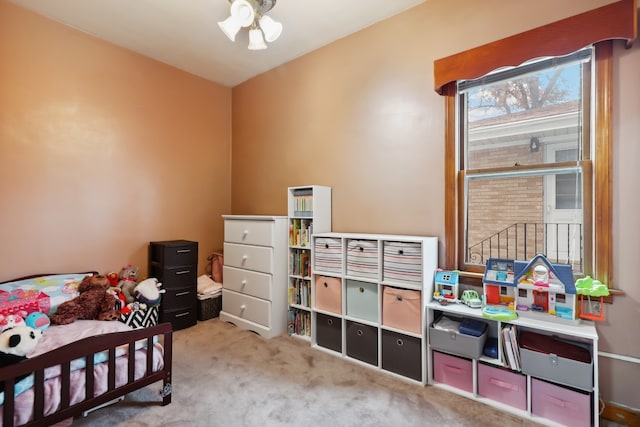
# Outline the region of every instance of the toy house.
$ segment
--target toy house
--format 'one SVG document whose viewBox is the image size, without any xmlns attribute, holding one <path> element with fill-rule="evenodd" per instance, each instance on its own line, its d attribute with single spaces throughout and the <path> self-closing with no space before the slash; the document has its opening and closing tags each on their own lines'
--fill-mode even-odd
<svg viewBox="0 0 640 427">
<path fill-rule="evenodd" d="M 520 316 L 537 316 L 531 313 L 543 313 L 566 320 L 576 320 L 576 292 L 571 265 L 551 263 L 544 255 L 538 254 L 529 261 L 514 261 L 514 282 L 516 286 L 516 310 Z"/>
<path fill-rule="evenodd" d="M 510 259 L 504 259 L 490 258 L 487 262 L 483 279 L 483 288 L 485 305 L 501 305 L 514 307 L 515 302 L 516 286 L 514 280 L 514 267 L 515 261 Z"/>
<path fill-rule="evenodd" d="M 435 275 L 434 286 L 434 299 L 438 300 L 444 298 L 449 299 L 453 302 L 458 300 L 459 294 L 458 287 L 459 289 L 459 273 L 456 271 L 448 271 L 438 270 Z"/>
</svg>

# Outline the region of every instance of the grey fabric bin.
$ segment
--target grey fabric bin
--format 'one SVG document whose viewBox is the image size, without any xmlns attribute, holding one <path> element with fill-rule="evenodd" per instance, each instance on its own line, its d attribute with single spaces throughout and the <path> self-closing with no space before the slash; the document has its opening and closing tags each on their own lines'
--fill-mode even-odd
<svg viewBox="0 0 640 427">
<path fill-rule="evenodd" d="M 457 332 L 442 330 L 430 326 L 429 334 L 430 344 L 433 349 L 447 353 L 469 358 L 479 359 L 482 354 L 483 347 L 487 336 L 487 330 L 481 336 L 477 337 L 470 335 L 461 334 Z"/>
<path fill-rule="evenodd" d="M 551 381 L 560 384 L 586 391 L 593 391 L 593 359 L 590 364 L 561 357 L 554 354 L 548 354 L 527 349 L 520 347 L 521 367 L 522 372 L 531 376 Z"/>
</svg>

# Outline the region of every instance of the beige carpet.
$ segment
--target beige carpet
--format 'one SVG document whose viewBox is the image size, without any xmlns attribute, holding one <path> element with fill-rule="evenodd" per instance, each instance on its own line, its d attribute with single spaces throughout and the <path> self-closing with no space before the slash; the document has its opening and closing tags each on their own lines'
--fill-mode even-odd
<svg viewBox="0 0 640 427">
<path fill-rule="evenodd" d="M 163 407 L 147 401 L 158 401 L 159 383 L 131 394 L 124 401 L 92 413 L 88 417 L 76 420 L 72 426 L 276 426 L 409 426 L 532 426 L 536 424 L 434 387 L 423 387 L 310 348 L 308 342 L 285 336 L 268 340 L 215 318 L 174 334 L 173 396 L 171 405 Z"/>
</svg>

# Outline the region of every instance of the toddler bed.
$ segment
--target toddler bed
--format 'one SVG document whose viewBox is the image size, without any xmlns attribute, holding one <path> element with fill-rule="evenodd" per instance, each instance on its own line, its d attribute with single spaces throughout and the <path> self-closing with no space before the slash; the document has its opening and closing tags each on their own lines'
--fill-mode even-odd
<svg viewBox="0 0 640 427">
<path fill-rule="evenodd" d="M 73 417 L 122 397 L 131 392 L 162 380 L 161 405 L 168 405 L 171 401 L 172 327 L 167 323 L 136 330 L 118 321 L 77 320 L 69 325 L 53 325 L 46 329 L 35 350 L 26 360 L 0 369 L 0 383 L 4 382 L 4 389 L 0 389 L 0 425 L 8 427 L 16 425 L 47 426 Z M 2 303 L 11 302 L 11 307 L 25 308 L 26 303 L 31 311 L 35 305 L 44 302 L 40 310 L 48 314 L 53 313 L 60 303 L 75 296 L 69 289 L 73 288 L 72 281 L 81 281 L 85 273 L 75 275 L 54 275 L 33 277 L 0 284 L 0 312 L 7 313 L 14 309 Z M 45 312 L 48 303 L 49 311 Z"/>
</svg>

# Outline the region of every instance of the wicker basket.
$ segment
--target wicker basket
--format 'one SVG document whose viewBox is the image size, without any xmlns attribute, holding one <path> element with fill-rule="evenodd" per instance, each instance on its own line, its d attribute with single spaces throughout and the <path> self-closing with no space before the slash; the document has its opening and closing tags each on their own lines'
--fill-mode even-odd
<svg viewBox="0 0 640 427">
<path fill-rule="evenodd" d="M 212 295 L 202 295 L 198 294 L 198 320 L 202 321 L 211 319 L 219 316 L 221 310 L 222 304 L 222 294 Z"/>
</svg>

